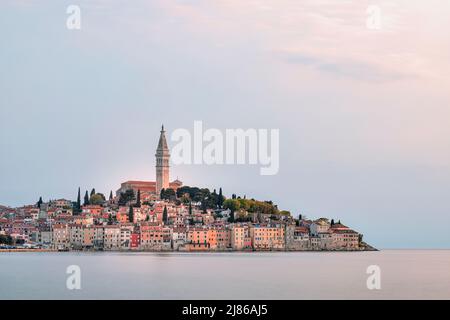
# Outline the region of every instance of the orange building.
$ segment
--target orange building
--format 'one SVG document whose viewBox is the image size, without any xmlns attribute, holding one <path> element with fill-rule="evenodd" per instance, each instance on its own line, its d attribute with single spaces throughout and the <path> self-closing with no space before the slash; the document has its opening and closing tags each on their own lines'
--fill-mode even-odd
<svg viewBox="0 0 450 320">
<path fill-rule="evenodd" d="M 241 224 L 243 225 L 233 225 L 230 236 L 231 236 L 230 242 L 231 246 L 234 250 L 238 250 L 251 249 L 252 247 L 252 242 L 249 225 L 245 224 Z"/>
<path fill-rule="evenodd" d="M 148 223 L 140 225 L 140 239 L 141 243 L 140 244 L 142 249 L 157 249 L 163 247 L 163 238 L 164 234 L 162 226 Z"/>
<path fill-rule="evenodd" d="M 250 227 L 250 234 L 252 241 L 252 245 L 255 250 L 281 250 L 285 248 L 285 244 L 284 229 L 283 227 L 265 226 L 254 226 L 254 225 Z"/>
</svg>

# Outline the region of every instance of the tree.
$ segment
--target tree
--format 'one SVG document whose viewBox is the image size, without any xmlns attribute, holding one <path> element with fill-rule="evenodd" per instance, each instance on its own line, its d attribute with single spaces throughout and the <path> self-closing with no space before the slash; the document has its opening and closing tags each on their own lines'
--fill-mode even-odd
<svg viewBox="0 0 450 320">
<path fill-rule="evenodd" d="M 111 189 L 109 197 L 109 201 L 112 201 L 113 199 L 113 194 Z"/>
<path fill-rule="evenodd" d="M 163 215 L 163 221 L 166 226 L 168 223 L 168 215 L 167 208 L 168 207 L 164 206 Z"/>
<path fill-rule="evenodd" d="M 331 219 L 331 226 L 333 226 L 335 224 L 334 219 Z"/>
<path fill-rule="evenodd" d="M 150 217 L 147 213 L 146 218 L 145 222 L 146 221 L 149 221 L 150 219 Z"/>
<path fill-rule="evenodd" d="M 166 188 L 168 189 L 162 189 L 160 194 L 160 198 L 163 200 L 172 200 L 176 199 L 176 195 L 175 191 L 171 188 Z"/>
<path fill-rule="evenodd" d="M 103 195 L 101 194 L 95 194 L 91 196 L 89 202 L 93 205 L 99 205 L 103 204 L 105 200 Z"/>
<path fill-rule="evenodd" d="M 94 187 L 91 191 L 90 196 L 94 196 L 92 195 L 96 194 L 95 188 Z"/>
<path fill-rule="evenodd" d="M 0 234 L 0 244 L 12 245 L 13 243 L 13 238 L 9 235 L 4 235 Z"/>
<path fill-rule="evenodd" d="M 112 214 L 109 214 L 108 221 L 108 225 L 112 225 L 113 223 L 113 221 Z"/>
<path fill-rule="evenodd" d="M 218 206 L 219 199 L 219 195 L 217 194 L 216 189 L 214 189 L 210 196 L 210 198 L 209 205 L 214 209 L 216 209 Z"/>
<path fill-rule="evenodd" d="M 219 208 L 222 208 L 224 200 L 225 200 L 223 195 L 222 193 L 222 189 L 220 186 L 218 200 L 218 204 Z"/>
<path fill-rule="evenodd" d="M 240 204 L 239 200 L 235 199 L 228 199 L 224 201 L 224 205 L 223 205 L 225 209 L 228 209 L 234 212 L 235 211 L 240 209 Z"/>
<path fill-rule="evenodd" d="M 133 208 L 131 205 L 129 208 L 129 215 L 128 213 L 129 222 L 133 223 L 134 221 L 134 215 Z"/>
<path fill-rule="evenodd" d="M 358 234 L 358 245 L 361 246 L 363 241 L 363 234 Z"/>
<path fill-rule="evenodd" d="M 139 188 L 137 194 L 136 207 L 141 207 L 141 193 Z"/>
<path fill-rule="evenodd" d="M 231 211 L 230 215 L 229 222 L 234 222 L 234 212 L 240 209 L 240 201 L 237 199 L 228 199 L 224 201 L 224 205 L 222 206 L 226 209 L 228 209 Z"/>
<path fill-rule="evenodd" d="M 189 204 L 189 215 L 192 215 L 192 205 L 190 201 Z"/>
<path fill-rule="evenodd" d="M 39 209 L 40 209 L 43 202 L 42 198 L 41 196 L 36 204 Z"/>
<path fill-rule="evenodd" d="M 124 192 L 120 193 L 118 204 L 123 206 L 127 205 L 127 204 L 135 199 L 135 195 L 133 190 L 131 189 L 129 189 Z"/>
<path fill-rule="evenodd" d="M 80 186 L 78 189 L 77 199 L 76 206 L 75 210 L 77 214 L 81 211 L 81 199 Z"/>
<path fill-rule="evenodd" d="M 207 202 L 208 198 L 204 198 L 206 199 L 203 199 L 201 203 L 202 213 L 206 214 L 207 212 Z"/>
<path fill-rule="evenodd" d="M 89 205 L 89 195 L 87 190 L 86 190 L 84 198 L 84 202 L 83 205 Z"/>
</svg>

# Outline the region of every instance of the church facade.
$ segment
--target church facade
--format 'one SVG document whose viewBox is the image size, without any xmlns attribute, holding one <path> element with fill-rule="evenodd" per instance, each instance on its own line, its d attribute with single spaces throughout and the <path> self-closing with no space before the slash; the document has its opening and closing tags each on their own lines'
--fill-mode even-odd
<svg viewBox="0 0 450 320">
<path fill-rule="evenodd" d="M 140 191 L 142 201 L 158 199 L 162 189 L 170 188 L 176 190 L 183 185 L 178 179 L 170 182 L 170 165 L 169 167 L 170 155 L 165 133 L 164 126 L 162 126 L 155 156 L 156 160 L 156 181 L 144 181 L 132 180 L 121 183 L 121 187 L 116 192 L 117 196 L 129 189 L 133 190 L 136 195 L 139 189 Z"/>
</svg>

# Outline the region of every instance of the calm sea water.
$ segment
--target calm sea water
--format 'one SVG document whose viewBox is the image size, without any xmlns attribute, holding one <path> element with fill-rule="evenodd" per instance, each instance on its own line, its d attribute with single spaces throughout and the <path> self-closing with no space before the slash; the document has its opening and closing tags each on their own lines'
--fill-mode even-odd
<svg viewBox="0 0 450 320">
<path fill-rule="evenodd" d="M 386 250 L 378 252 L 336 252 L 315 253 L 311 252 L 279 253 L 73 253 L 0 253 L 0 299 L 450 299 L 450 250 Z M 81 290 L 67 290 L 66 285 L 66 268 L 70 265 L 78 265 L 81 269 Z M 366 284 L 367 277 L 366 270 L 369 265 L 378 265 L 381 269 L 381 290 L 368 290 Z"/>
</svg>

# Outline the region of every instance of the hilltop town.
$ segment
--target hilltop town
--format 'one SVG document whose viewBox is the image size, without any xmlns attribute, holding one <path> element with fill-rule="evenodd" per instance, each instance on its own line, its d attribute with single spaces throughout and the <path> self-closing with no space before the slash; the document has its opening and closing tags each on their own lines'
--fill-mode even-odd
<svg viewBox="0 0 450 320">
<path fill-rule="evenodd" d="M 66 251 L 71 250 L 140 251 L 315 251 L 325 250 L 349 251 L 376 250 L 362 241 L 362 235 L 346 226 L 338 220 L 323 218 L 312 220 L 300 215 L 296 219 L 289 211 L 281 210 L 270 201 L 260 201 L 233 194 L 228 200 L 222 193 L 222 189 L 210 191 L 206 188 L 184 186 L 180 180 L 169 182 L 169 153 L 164 128 L 161 129 L 156 155 L 156 181 L 124 181 L 114 195 L 111 190 L 108 198 L 94 189 L 85 192 L 83 199 L 79 187 L 76 201 L 64 199 L 44 201 L 40 197 L 37 203 L 16 208 L 0 206 L 0 250 L 45 250 Z"/>
</svg>

